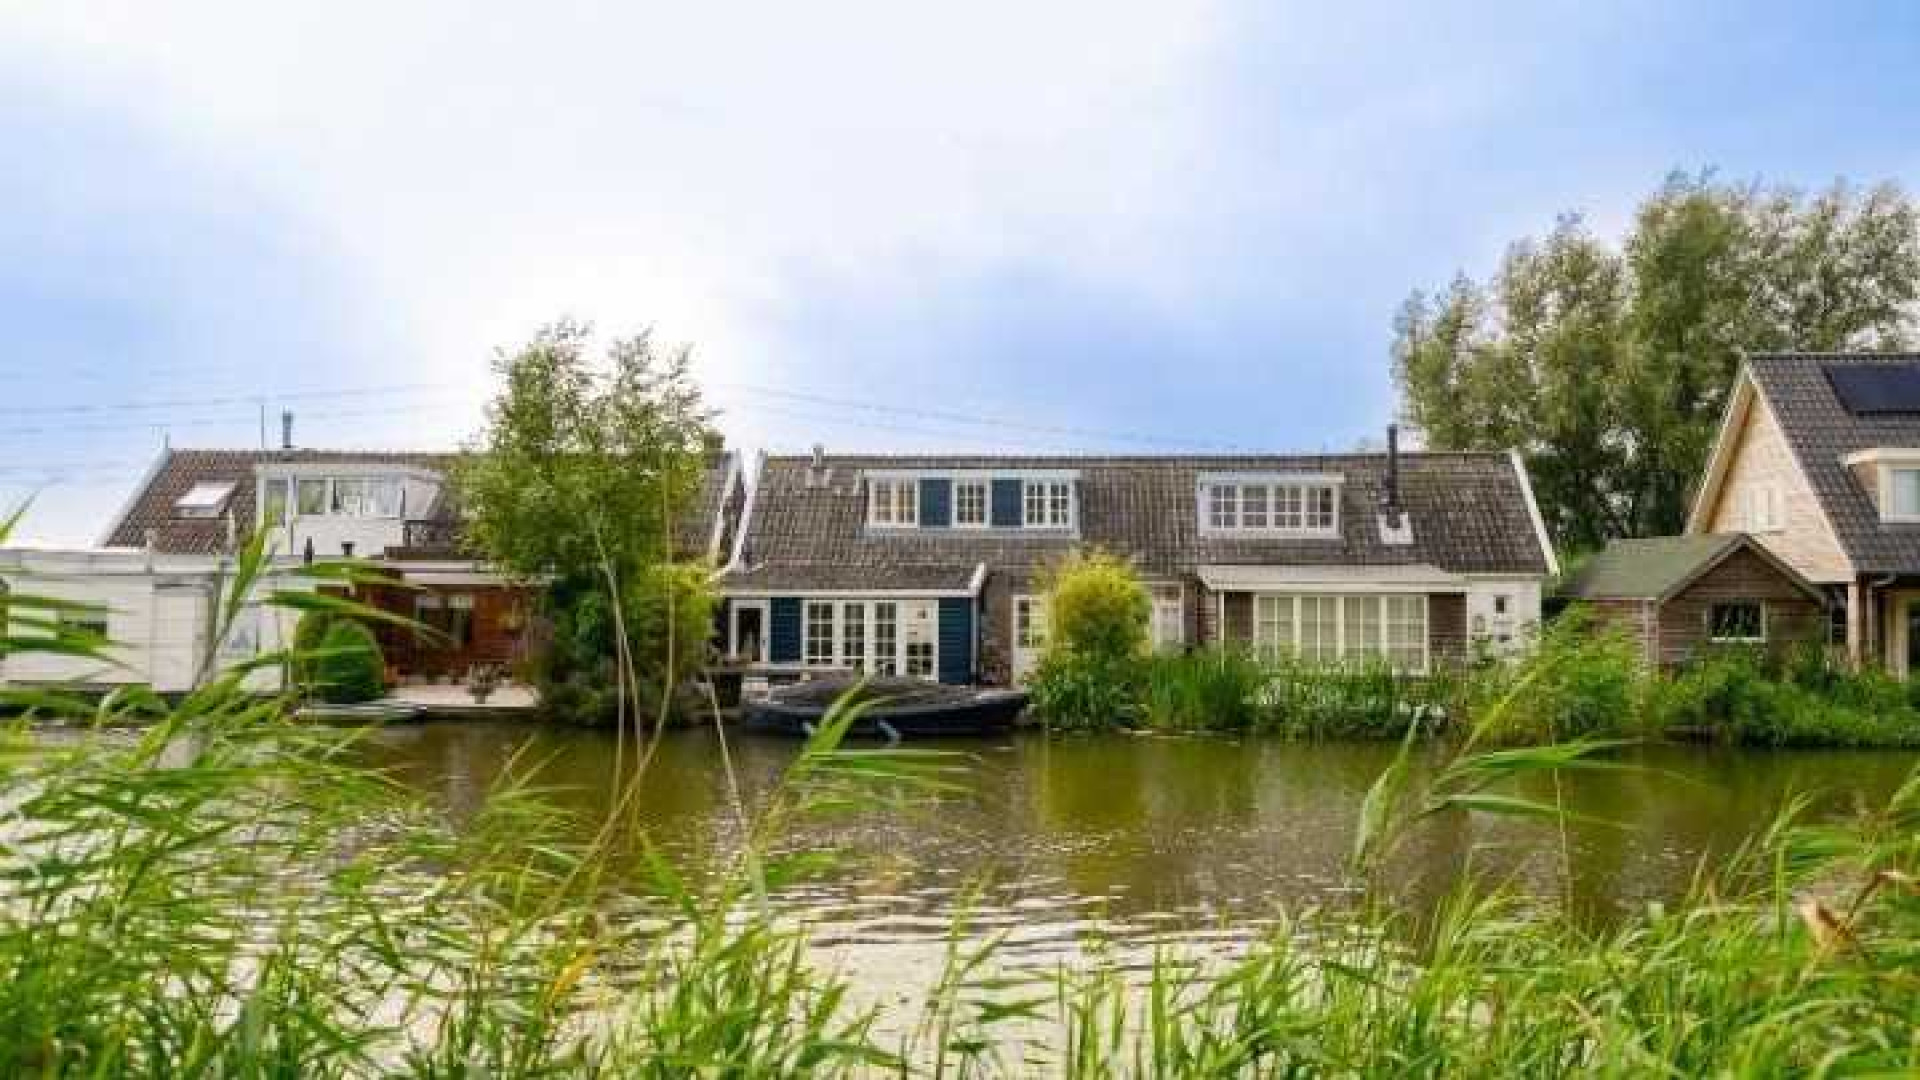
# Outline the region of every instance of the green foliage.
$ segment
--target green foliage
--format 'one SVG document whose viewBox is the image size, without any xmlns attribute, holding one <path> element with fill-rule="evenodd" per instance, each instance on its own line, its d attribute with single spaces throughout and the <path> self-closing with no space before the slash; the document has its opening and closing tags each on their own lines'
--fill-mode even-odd
<svg viewBox="0 0 1920 1080">
<path fill-rule="evenodd" d="M 1212 649 L 1154 657 L 1147 665 L 1144 693 L 1144 724 L 1157 730 L 1281 735 L 1297 738 L 1399 738 L 1412 726 L 1436 731 L 1452 698 L 1453 683 L 1446 672 L 1423 678 L 1402 677 L 1382 660 L 1318 664 L 1287 657 L 1265 658 L 1245 649 Z"/>
<path fill-rule="evenodd" d="M 1912 702 L 1910 686 L 1878 671 L 1855 672 L 1829 660 L 1823 651 L 1809 648 L 1783 660 L 1752 649 L 1725 649 L 1700 657 L 1669 678 L 1653 680 L 1646 694 L 1642 712 L 1646 724 L 1655 731 L 1692 731 L 1726 741 L 1769 746 L 1920 747 L 1920 711 Z"/>
<path fill-rule="evenodd" d="M 1044 655 L 1028 683 L 1035 712 L 1053 727 L 1063 729 L 1100 729 L 1131 725 L 1137 720 L 1145 671 L 1152 599 L 1129 562 L 1097 550 L 1075 552 L 1049 571 L 1043 583 L 1048 635 Z"/>
<path fill-rule="evenodd" d="M 1459 682 L 1457 708 L 1483 741 L 1499 743 L 1545 743 L 1622 733 L 1635 727 L 1642 687 L 1647 679 L 1658 677 L 1647 669 L 1638 645 L 1622 631 L 1603 624 L 1586 609 L 1578 606 L 1568 609 L 1539 635 L 1533 653 L 1516 663 L 1493 662 L 1472 668 Z"/>
<path fill-rule="evenodd" d="M 700 568 L 675 566 L 677 538 L 698 494 L 714 432 L 690 375 L 688 349 L 662 349 L 645 333 L 609 344 L 602 364 L 593 358 L 590 328 L 562 321 L 544 329 L 525 347 L 498 360 L 505 387 L 489 408 L 485 435 L 452 474 L 465 513 L 468 542 L 483 556 L 514 573 L 552 581 L 547 603 L 555 637 L 536 676 L 549 710 L 581 722 L 612 723 L 617 717 L 658 715 L 701 659 L 711 634 L 712 599 Z M 592 606 L 592 594 L 620 597 Z"/>
<path fill-rule="evenodd" d="M 1742 350 L 1889 348 L 1906 343 L 1914 332 L 1913 302 L 1920 297 L 1920 215 L 1905 194 L 1891 184 L 1860 191 L 1839 183 L 1809 198 L 1796 191 L 1725 183 L 1707 174 L 1675 174 L 1641 205 L 1629 233 L 1615 246 L 1595 237 L 1575 215 L 1562 217 L 1544 239 L 1516 242 L 1488 285 L 1459 277 L 1437 297 L 1415 293 L 1397 319 L 1394 359 L 1409 418 L 1441 449 L 1523 449 L 1552 534 L 1573 549 L 1595 548 L 1609 537 L 1673 533 L 1683 526 L 1689 486 L 1701 474 Z"/>
<path fill-rule="evenodd" d="M 376 700 L 385 694 L 385 664 L 375 634 L 363 624 L 353 619 L 333 618 L 328 620 L 318 650 L 310 655 L 314 692 L 318 699 L 329 704 L 353 704 Z"/>
</svg>

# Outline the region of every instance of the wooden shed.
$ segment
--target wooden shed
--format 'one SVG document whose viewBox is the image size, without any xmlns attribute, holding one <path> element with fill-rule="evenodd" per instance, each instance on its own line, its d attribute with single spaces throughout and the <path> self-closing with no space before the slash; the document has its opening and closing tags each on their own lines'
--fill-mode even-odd
<svg viewBox="0 0 1920 1080">
<path fill-rule="evenodd" d="M 1614 541 L 1591 560 L 1574 579 L 1567 592 L 1576 599 L 1586 602 L 1604 622 L 1626 629 L 1640 642 L 1649 661 L 1665 666 L 1681 664 L 1705 648 L 1718 645 L 1779 648 L 1826 639 L 1829 621 L 1824 593 L 1743 532 Z"/>
</svg>

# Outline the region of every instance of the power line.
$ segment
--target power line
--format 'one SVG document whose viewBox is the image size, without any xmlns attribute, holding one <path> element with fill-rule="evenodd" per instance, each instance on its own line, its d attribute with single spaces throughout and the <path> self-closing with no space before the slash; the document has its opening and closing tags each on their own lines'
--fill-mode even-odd
<svg viewBox="0 0 1920 1080">
<path fill-rule="evenodd" d="M 85 414 L 105 412 L 132 412 L 171 408 L 228 405 L 255 405 L 264 401 L 308 400 L 444 390 L 467 385 L 459 383 L 440 382 L 253 393 L 241 395 L 116 402 L 97 402 L 61 405 L 10 406 L 0 408 L 2 415 Z"/>
<path fill-rule="evenodd" d="M 834 397 L 808 392 L 736 382 L 720 382 L 712 385 L 749 393 L 838 408 L 902 416 L 944 423 L 1024 431 L 1075 438 L 1118 441 L 1179 448 L 1244 452 L 1247 448 L 1240 445 L 1207 440 L 1183 439 L 1151 434 L 1032 423 L 1014 420 L 911 406 L 904 406 Z"/>
</svg>

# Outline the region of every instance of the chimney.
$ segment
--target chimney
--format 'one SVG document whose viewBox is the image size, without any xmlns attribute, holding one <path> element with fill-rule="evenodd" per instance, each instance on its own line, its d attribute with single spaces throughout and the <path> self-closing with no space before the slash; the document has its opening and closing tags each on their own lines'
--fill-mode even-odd
<svg viewBox="0 0 1920 1080">
<path fill-rule="evenodd" d="M 1385 510 L 1396 523 L 1402 510 L 1400 483 L 1400 461 L 1398 431 L 1398 424 L 1389 424 L 1387 428 L 1387 456 L 1385 486 Z"/>
<path fill-rule="evenodd" d="M 291 410 L 283 410 L 281 417 L 281 428 L 282 432 L 281 443 L 281 450 L 294 450 L 293 434 L 294 414 Z"/>
<path fill-rule="evenodd" d="M 1394 546 L 1410 545 L 1413 541 L 1412 524 L 1403 508 L 1401 488 L 1399 440 L 1397 424 L 1390 424 L 1387 429 L 1387 453 L 1382 501 L 1378 522 L 1382 544 Z"/>
<path fill-rule="evenodd" d="M 812 488 L 828 487 L 830 481 L 830 473 L 827 465 L 824 445 L 816 443 L 813 447 L 807 478 L 807 487 Z"/>
</svg>

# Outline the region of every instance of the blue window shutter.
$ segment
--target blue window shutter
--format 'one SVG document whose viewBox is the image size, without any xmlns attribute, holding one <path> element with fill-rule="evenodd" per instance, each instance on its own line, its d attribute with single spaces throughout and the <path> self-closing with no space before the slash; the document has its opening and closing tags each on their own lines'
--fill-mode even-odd
<svg viewBox="0 0 1920 1080">
<path fill-rule="evenodd" d="M 965 685 L 973 682 L 973 601 L 969 598 L 948 597 L 939 599 L 939 665 L 938 678 L 941 683 Z"/>
<path fill-rule="evenodd" d="M 1023 485 L 1019 477 L 995 477 L 991 483 L 991 525 L 996 528 L 1019 528 L 1022 523 L 1022 503 Z"/>
<path fill-rule="evenodd" d="M 773 663 L 798 663 L 801 659 L 801 599 L 794 597 L 776 597 L 770 601 L 769 661 Z"/>
<path fill-rule="evenodd" d="M 945 528 L 951 526 L 951 479 L 943 477 L 927 477 L 919 480 L 919 525 L 924 528 Z"/>
</svg>

